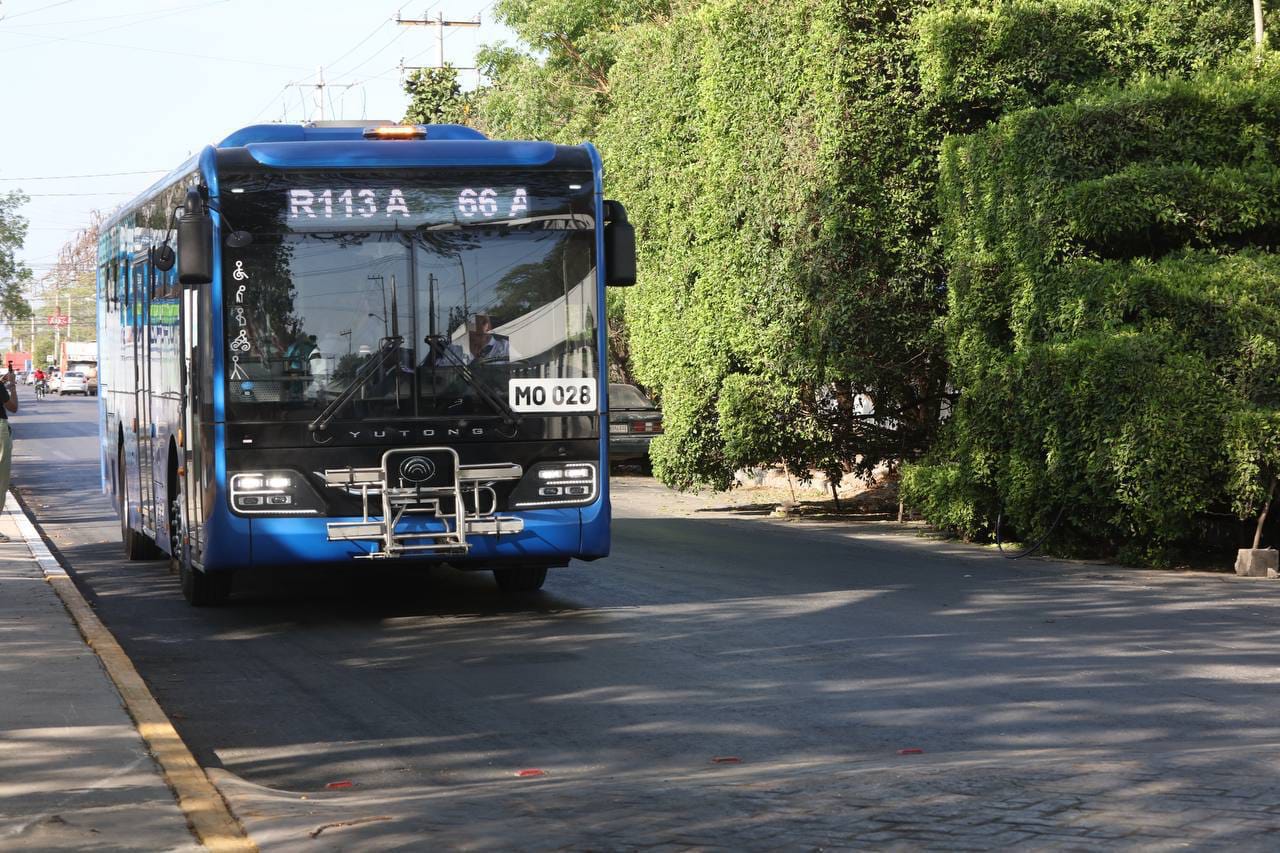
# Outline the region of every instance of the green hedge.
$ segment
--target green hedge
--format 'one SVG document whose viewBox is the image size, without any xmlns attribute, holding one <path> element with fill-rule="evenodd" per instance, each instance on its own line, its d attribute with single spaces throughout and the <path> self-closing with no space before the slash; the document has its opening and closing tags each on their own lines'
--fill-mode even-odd
<svg viewBox="0 0 1280 853">
<path fill-rule="evenodd" d="M 1272 247 L 1280 237 L 1280 149 L 1275 132 L 1280 126 L 1280 84 L 1268 73 L 1215 76 L 1198 81 L 1151 81 L 1125 89 L 1109 89 L 1068 105 L 1017 113 L 973 136 L 952 138 L 944 148 L 942 200 L 950 266 L 950 341 L 965 348 L 978 339 L 999 347 L 1035 334 L 1019 317 L 1037 315 L 1039 283 L 1070 258 L 1129 259 L 1160 256 L 1187 246 L 1226 254 L 1244 246 Z M 957 365 L 962 385 L 967 379 L 963 363 Z"/>
<path fill-rule="evenodd" d="M 1000 509 L 1020 533 L 1036 533 L 1065 505 L 1065 519 L 1053 541 L 1063 551 L 1110 550 L 1140 562 L 1159 562 L 1200 512 L 1230 508 L 1241 514 L 1257 511 L 1267 470 L 1278 470 L 1274 428 L 1280 404 L 1280 259 L 1272 253 L 1280 241 L 1280 79 L 1270 64 L 1182 81 L 1149 81 L 1090 93 L 1071 104 L 1016 113 L 974 135 L 951 140 L 944 149 L 942 202 L 951 271 L 948 341 L 961 401 L 931 464 L 906 479 L 908 497 L 941 521 L 971 535 L 989 527 Z"/>
<path fill-rule="evenodd" d="M 656 472 L 678 487 L 725 486 L 737 467 L 787 461 L 797 472 L 819 467 L 834 475 L 919 453 L 933 436 L 945 375 L 939 319 L 945 305 L 934 193 L 941 136 L 928 124 L 909 47 L 913 16 L 925 3 L 716 0 L 680 10 L 671 19 L 631 28 L 609 77 L 613 107 L 600 132 L 611 194 L 625 200 L 638 229 L 641 282 L 625 299 L 635 375 L 662 395 L 667 432 L 653 444 Z M 870 399 L 889 418 L 865 418 L 858 403 Z"/>
<path fill-rule="evenodd" d="M 920 59 L 922 82 L 929 102 L 956 132 L 969 132 L 1010 111 L 1067 102 L 1100 82 L 1124 80 L 1142 74 L 1187 74 L 1211 68 L 1226 57 L 1248 47 L 1252 36 L 1252 13 L 1249 3 L 1219 0 L 996 0 L 987 3 L 941 2 L 919 17 L 916 49 Z"/>
</svg>

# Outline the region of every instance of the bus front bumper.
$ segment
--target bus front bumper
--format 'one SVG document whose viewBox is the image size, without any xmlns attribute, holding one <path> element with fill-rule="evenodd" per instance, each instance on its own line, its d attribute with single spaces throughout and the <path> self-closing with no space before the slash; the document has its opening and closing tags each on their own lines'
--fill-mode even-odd
<svg viewBox="0 0 1280 853">
<path fill-rule="evenodd" d="M 523 523 L 523 529 L 516 533 L 468 535 L 466 552 L 409 552 L 401 556 L 386 558 L 393 562 L 447 562 L 460 568 L 473 564 L 502 563 L 562 563 L 573 557 L 588 559 L 608 555 L 607 513 L 601 500 L 588 507 L 580 508 L 534 510 L 514 513 Z M 329 540 L 329 525 L 361 524 L 360 517 L 259 517 L 250 520 L 251 558 L 254 567 L 280 567 L 347 562 L 366 559 L 380 551 L 382 543 L 376 539 Z M 423 517 L 403 520 L 402 527 L 428 534 L 438 534 L 444 527 L 442 520 Z"/>
</svg>

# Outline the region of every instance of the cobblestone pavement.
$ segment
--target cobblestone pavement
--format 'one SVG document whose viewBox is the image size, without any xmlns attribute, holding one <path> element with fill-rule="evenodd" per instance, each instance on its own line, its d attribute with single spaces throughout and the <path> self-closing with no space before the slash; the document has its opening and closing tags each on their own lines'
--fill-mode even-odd
<svg viewBox="0 0 1280 853">
<path fill-rule="evenodd" d="M 1069 850 L 1280 849 L 1280 784 L 1275 773 L 1280 753 L 1274 749 L 1243 751 L 1234 747 L 1130 756 L 1095 753 L 1014 755 L 1002 761 L 972 757 L 908 755 L 883 763 L 752 767 L 749 763 L 717 766 L 682 776 L 598 780 L 547 777 L 472 784 L 389 802 L 386 792 L 317 795 L 309 814 L 299 815 L 297 795 L 262 791 L 215 770 L 215 777 L 233 803 L 254 803 L 242 817 L 255 838 L 268 849 L 409 849 L 429 838 L 436 848 L 551 850 L 831 850 L 852 849 L 951 850 L 1042 849 Z"/>
<path fill-rule="evenodd" d="M 1280 727 L 1275 714 L 1280 655 L 1280 583 L 1192 572 L 1150 572 L 1050 560 L 1008 560 L 974 547 L 919 538 L 909 526 L 767 518 L 772 507 L 671 494 L 647 481 L 614 483 L 613 553 L 607 561 L 556 570 L 543 593 L 516 604 L 498 597 L 491 577 L 448 571 L 285 575 L 240 585 L 230 608 L 187 608 L 164 564 L 122 561 L 115 515 L 103 496 L 84 492 L 99 470 L 92 424 L 26 416 L 16 455 L 76 451 L 81 461 L 26 466 L 24 496 L 89 597 L 263 851 L 775 849 L 1280 849 Z M 739 756 L 741 764 L 712 764 L 713 756 Z M 545 770 L 543 777 L 517 778 L 525 767 Z"/>
</svg>

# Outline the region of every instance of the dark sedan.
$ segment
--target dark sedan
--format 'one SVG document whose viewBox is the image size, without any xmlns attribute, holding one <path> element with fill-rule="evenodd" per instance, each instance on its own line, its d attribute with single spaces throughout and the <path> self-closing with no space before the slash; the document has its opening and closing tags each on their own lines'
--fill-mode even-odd
<svg viewBox="0 0 1280 853">
<path fill-rule="evenodd" d="M 609 457 L 611 463 L 633 462 L 649 465 L 649 445 L 653 437 L 663 432 L 661 410 L 636 386 L 611 382 L 609 386 Z"/>
</svg>

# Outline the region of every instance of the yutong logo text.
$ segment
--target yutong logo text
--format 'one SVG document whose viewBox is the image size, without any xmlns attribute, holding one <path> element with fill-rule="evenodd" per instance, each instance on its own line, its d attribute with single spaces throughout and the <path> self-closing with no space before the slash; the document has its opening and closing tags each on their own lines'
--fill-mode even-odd
<svg viewBox="0 0 1280 853">
<path fill-rule="evenodd" d="M 452 437 L 484 437 L 488 431 L 482 427 L 457 427 L 453 428 L 393 429 L 389 428 L 361 430 L 346 430 L 345 434 L 354 439 L 358 439 L 362 437 L 376 439 L 420 437 L 425 438 Z"/>
</svg>

